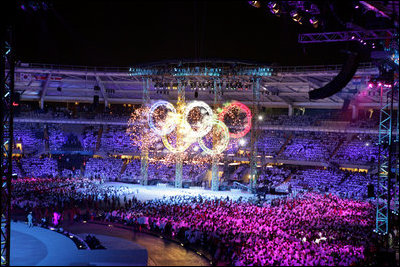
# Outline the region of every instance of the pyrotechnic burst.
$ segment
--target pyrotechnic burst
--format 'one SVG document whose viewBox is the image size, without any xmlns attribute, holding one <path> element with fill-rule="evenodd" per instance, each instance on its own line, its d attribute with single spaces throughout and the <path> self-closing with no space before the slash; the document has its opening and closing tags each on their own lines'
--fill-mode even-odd
<svg viewBox="0 0 400 267">
<path fill-rule="evenodd" d="M 135 110 L 131 115 L 131 117 L 128 122 L 127 132 L 129 135 L 133 146 L 137 147 L 141 150 L 156 150 L 162 145 L 161 141 L 161 137 L 150 130 L 148 123 L 148 115 L 150 109 L 147 107 L 143 107 Z"/>
<path fill-rule="evenodd" d="M 250 131 L 251 127 L 251 121 L 252 115 L 250 109 L 245 105 L 237 101 L 234 101 L 226 106 L 219 115 L 219 120 L 226 123 L 229 127 L 234 129 L 230 129 L 230 138 L 240 138 L 246 135 Z"/>
<path fill-rule="evenodd" d="M 234 102 L 225 106 L 225 108 L 213 111 L 207 104 L 201 101 L 195 101 L 191 102 L 187 105 L 180 103 L 175 110 L 173 105 L 166 101 L 158 101 L 150 107 L 138 108 L 132 115 L 128 123 L 128 132 L 131 138 L 133 145 L 139 147 L 140 149 L 149 151 L 149 162 L 159 161 L 171 165 L 175 164 L 178 159 L 190 164 L 197 164 L 202 165 L 211 163 L 213 157 L 217 157 L 222 158 L 222 151 L 233 153 L 238 148 L 236 140 L 228 137 L 241 137 L 247 134 L 251 126 L 251 112 L 247 107 L 239 102 Z M 231 126 L 231 130 L 225 125 L 224 120 Z"/>
</svg>

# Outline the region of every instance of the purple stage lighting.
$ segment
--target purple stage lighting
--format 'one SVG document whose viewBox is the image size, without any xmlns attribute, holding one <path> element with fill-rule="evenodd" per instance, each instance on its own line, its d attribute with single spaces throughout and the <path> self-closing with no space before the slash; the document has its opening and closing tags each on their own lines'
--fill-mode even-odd
<svg viewBox="0 0 400 267">
<path fill-rule="evenodd" d="M 260 6 L 260 1 L 248 1 L 249 4 L 254 7 L 259 8 Z"/>
</svg>

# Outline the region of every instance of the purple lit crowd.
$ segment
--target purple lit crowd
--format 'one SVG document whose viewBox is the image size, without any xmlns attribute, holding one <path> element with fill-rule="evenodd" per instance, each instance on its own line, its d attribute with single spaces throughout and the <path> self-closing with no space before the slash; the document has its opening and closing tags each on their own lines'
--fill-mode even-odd
<svg viewBox="0 0 400 267">
<path fill-rule="evenodd" d="M 375 256 L 380 245 L 379 240 L 372 232 L 375 226 L 375 209 L 367 189 L 368 184 L 376 185 L 376 167 L 378 154 L 377 135 L 361 133 L 347 134 L 325 131 L 261 131 L 257 143 L 258 152 L 263 158 L 257 182 L 261 186 L 267 185 L 289 194 L 267 200 L 255 197 L 248 199 L 211 198 L 204 195 L 167 197 L 145 201 L 140 201 L 139 192 L 128 186 L 115 187 L 114 181 L 139 182 L 141 174 L 140 152 L 137 147 L 133 147 L 124 125 L 80 125 L 16 122 L 14 128 L 15 154 L 13 158 L 12 205 L 13 216 L 23 218 L 32 210 L 35 223 L 60 227 L 85 220 L 126 225 L 135 231 L 149 231 L 180 242 L 204 252 L 215 265 L 229 266 L 290 265 L 300 266 L 335 265 L 375 265 Z M 127 113 L 114 117 L 111 111 L 94 115 L 84 108 L 74 113 L 67 109 L 56 107 L 48 111 L 34 112 L 22 109 L 21 116 L 52 119 L 87 119 L 109 121 L 123 121 Z M 235 189 L 234 182 L 247 183 L 249 175 L 249 163 L 236 163 L 231 165 L 221 166 L 223 190 Z M 267 125 L 284 125 L 304 127 L 324 126 L 320 116 L 299 116 L 271 115 L 263 121 Z M 175 167 L 160 161 L 150 161 L 148 172 L 149 182 L 171 184 L 175 177 Z M 207 180 L 206 175 L 210 168 L 207 164 L 193 165 L 184 163 L 183 167 L 184 181 L 193 186 L 204 185 Z M 248 162 L 249 147 L 248 143 L 230 148 L 228 152 L 232 156 Z M 64 157 L 64 153 L 80 149 L 83 154 L 76 166 Z M 375 124 L 376 120 L 371 119 L 364 123 L 350 122 L 351 127 L 365 128 Z M 398 242 L 398 227 L 394 226 L 390 242 Z M 72 135 L 75 141 L 72 146 L 68 140 Z"/>
<path fill-rule="evenodd" d="M 209 254 L 213 262 L 218 265 L 252 266 L 257 265 L 359 265 L 371 263 L 377 245 L 372 236 L 372 230 L 374 226 L 374 205 L 366 201 L 344 199 L 330 194 L 306 193 L 291 197 L 275 199 L 271 202 L 233 201 L 227 198 L 213 199 L 202 196 L 177 196 L 143 202 L 136 199 L 135 193 L 127 188 L 99 187 L 99 181 L 86 179 L 79 180 L 52 178 L 45 179 L 21 179 L 13 181 L 13 213 L 32 210 L 37 222 L 57 223 L 59 227 L 79 220 L 95 220 L 125 224 L 137 230 L 157 232 L 202 250 Z M 133 195 L 132 199 L 127 199 L 126 194 Z"/>
</svg>

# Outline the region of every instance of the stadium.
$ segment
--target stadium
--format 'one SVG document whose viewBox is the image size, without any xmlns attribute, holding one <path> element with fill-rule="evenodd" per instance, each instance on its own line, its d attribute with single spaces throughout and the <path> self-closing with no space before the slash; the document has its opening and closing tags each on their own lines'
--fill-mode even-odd
<svg viewBox="0 0 400 267">
<path fill-rule="evenodd" d="M 1 17 L 1 155 L 1 266 L 266 266 L 391 266 L 399 264 L 399 116 L 398 1 L 349 1 L 345 3 L 330 1 L 194 1 L 137 3 L 98 1 L 77 4 L 48 1 L 5 1 Z"/>
</svg>

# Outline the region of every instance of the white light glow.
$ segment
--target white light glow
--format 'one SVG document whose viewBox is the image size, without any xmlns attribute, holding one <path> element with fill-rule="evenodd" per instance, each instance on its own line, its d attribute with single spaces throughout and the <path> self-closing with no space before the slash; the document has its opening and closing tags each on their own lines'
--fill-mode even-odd
<svg viewBox="0 0 400 267">
<path fill-rule="evenodd" d="M 246 140 L 244 139 L 240 139 L 239 142 L 240 145 L 242 146 L 246 145 Z"/>
</svg>

